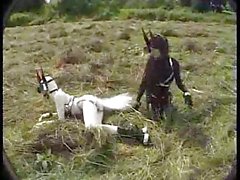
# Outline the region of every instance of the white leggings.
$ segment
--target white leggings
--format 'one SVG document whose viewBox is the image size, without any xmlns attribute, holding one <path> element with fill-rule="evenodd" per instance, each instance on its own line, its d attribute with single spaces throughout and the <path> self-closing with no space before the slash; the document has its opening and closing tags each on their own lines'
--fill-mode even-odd
<svg viewBox="0 0 240 180">
<path fill-rule="evenodd" d="M 117 129 L 118 131 L 118 126 L 103 124 L 102 125 L 103 117 L 103 111 L 99 111 L 96 105 L 93 103 L 89 101 L 84 101 L 83 104 L 83 114 L 84 124 L 87 129 L 94 128 L 100 128 L 106 130 L 108 133 L 113 134 L 118 134 Z M 57 116 L 57 113 L 44 113 L 39 119 L 39 123 L 38 123 L 34 126 L 38 128 L 44 124 L 49 124 L 55 122 L 53 121 L 42 121 L 43 118 L 46 118 L 52 116 Z"/>
<path fill-rule="evenodd" d="M 117 134 L 117 132 L 118 126 L 103 124 L 102 125 L 103 117 L 103 111 L 99 111 L 95 104 L 89 101 L 84 101 L 83 104 L 83 116 L 85 127 L 89 129 L 92 128 L 101 128 L 107 131 L 108 133 L 113 134 Z"/>
</svg>

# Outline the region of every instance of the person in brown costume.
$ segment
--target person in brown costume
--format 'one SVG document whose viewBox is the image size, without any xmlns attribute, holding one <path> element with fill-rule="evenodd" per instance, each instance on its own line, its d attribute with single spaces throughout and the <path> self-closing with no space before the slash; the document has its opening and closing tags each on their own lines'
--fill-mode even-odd
<svg viewBox="0 0 240 180">
<path fill-rule="evenodd" d="M 183 96 L 186 104 L 191 108 L 193 105 L 191 95 L 185 85 L 184 85 L 180 75 L 180 67 L 179 63 L 176 59 L 169 56 L 169 47 L 167 38 L 159 34 L 154 34 L 149 30 L 150 38 L 149 40 L 147 36 L 143 29 L 142 29 L 145 41 L 146 41 L 148 51 L 150 55 L 146 65 L 142 80 L 139 88 L 137 97 L 136 102 L 135 109 L 139 108 L 141 104 L 141 98 L 146 90 L 147 109 L 151 111 L 152 116 L 151 118 L 156 121 L 164 118 L 164 111 L 167 117 L 171 114 L 172 107 L 171 103 L 172 95 L 169 90 L 170 86 L 174 79 L 179 89 L 183 92 Z"/>
</svg>

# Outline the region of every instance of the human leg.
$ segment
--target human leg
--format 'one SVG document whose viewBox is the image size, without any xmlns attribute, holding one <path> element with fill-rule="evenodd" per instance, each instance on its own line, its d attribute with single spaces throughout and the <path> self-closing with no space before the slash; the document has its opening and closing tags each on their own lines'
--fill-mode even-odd
<svg viewBox="0 0 240 180">
<path fill-rule="evenodd" d="M 93 128 L 100 128 L 107 131 L 110 134 L 119 134 L 121 137 L 130 136 L 133 138 L 135 138 L 141 142 L 141 143 L 145 144 L 149 143 L 150 137 L 149 139 L 149 134 L 146 132 L 143 131 L 146 129 L 140 129 L 135 127 L 127 129 L 126 128 L 122 128 L 118 126 L 105 124 L 102 124 L 103 112 L 104 111 L 98 111 L 96 105 L 88 101 L 87 101 L 83 103 L 83 114 L 85 127 L 88 129 Z"/>
<path fill-rule="evenodd" d="M 155 103 L 151 103 L 151 113 L 150 111 L 151 115 L 151 119 L 154 121 L 159 121 L 160 115 L 160 110 L 159 106 Z"/>
</svg>

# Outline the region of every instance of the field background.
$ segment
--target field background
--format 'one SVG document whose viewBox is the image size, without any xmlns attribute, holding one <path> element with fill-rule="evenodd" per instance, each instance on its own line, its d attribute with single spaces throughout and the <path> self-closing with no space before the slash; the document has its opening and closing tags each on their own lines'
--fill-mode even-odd
<svg viewBox="0 0 240 180">
<path fill-rule="evenodd" d="M 189 8 L 177 6 L 168 10 L 164 7 L 147 9 L 120 9 L 118 13 L 107 16 L 80 16 L 66 15 L 60 16 L 55 10 L 56 6 L 44 6 L 40 10 L 32 12 L 19 12 L 12 15 L 4 34 L 3 47 L 4 62 L 3 66 L 4 122 L 4 145 L 16 171 L 21 179 L 108 179 L 112 180 L 125 179 L 138 179 L 201 180 L 212 179 L 220 180 L 226 175 L 235 156 L 234 129 L 236 122 L 236 98 L 233 91 L 234 82 L 233 75 L 233 63 L 236 57 L 236 20 L 235 15 L 231 14 L 202 13 L 192 12 Z M 66 92 L 73 95 L 93 94 L 103 98 L 129 91 L 135 98 L 147 58 L 141 56 L 143 46 L 145 46 L 141 32 L 142 27 L 161 33 L 169 39 L 171 56 L 179 60 L 184 81 L 192 94 L 194 105 L 192 110 L 187 109 L 183 102 L 182 94 L 174 82 L 171 88 L 174 95 L 174 103 L 177 109 L 174 122 L 170 126 L 172 132 L 166 132 L 164 121 L 154 125 L 144 117 L 145 111 L 144 104 L 139 111 L 143 113 L 134 112 L 116 113 L 108 119 L 106 123 L 122 125 L 126 123 L 132 123 L 141 126 L 148 125 L 155 147 L 147 148 L 140 145 L 132 145 L 120 142 L 111 137 L 95 132 L 95 139 L 89 143 L 87 138 L 82 131 L 84 126 L 79 122 L 70 121 L 62 123 L 57 122 L 38 130 L 32 128 L 37 122 L 42 113 L 50 111 L 55 112 L 55 108 L 52 102 L 41 97 L 36 90 L 37 84 L 35 74 L 35 67 L 41 65 L 47 74 L 54 76 L 60 87 Z M 64 69 L 57 69 L 56 65 L 62 57 L 71 57 L 77 64 L 68 66 Z M 205 93 L 196 93 L 193 88 L 203 91 Z"/>
</svg>

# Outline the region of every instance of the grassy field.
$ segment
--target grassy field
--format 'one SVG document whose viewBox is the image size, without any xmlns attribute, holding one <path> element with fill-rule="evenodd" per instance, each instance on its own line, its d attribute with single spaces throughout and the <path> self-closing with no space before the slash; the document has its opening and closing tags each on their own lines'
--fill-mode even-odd
<svg viewBox="0 0 240 180">
<path fill-rule="evenodd" d="M 33 26 L 6 28 L 4 36 L 4 66 L 4 103 L 4 145 L 16 171 L 21 179 L 86 179 L 133 180 L 138 179 L 195 180 L 221 180 L 227 173 L 235 155 L 234 139 L 235 135 L 231 133 L 236 122 L 235 115 L 236 100 L 232 91 L 234 82 L 233 78 L 232 65 L 236 55 L 236 25 L 213 22 L 143 21 L 131 20 L 101 21 L 82 20 L 70 23 L 56 22 Z M 132 123 L 141 126 L 147 125 L 149 129 L 156 147 L 146 148 L 140 145 L 132 145 L 120 143 L 113 138 L 100 134 L 103 140 L 97 141 L 99 137 L 96 131 L 95 141 L 88 143 L 82 131 L 84 126 L 78 122 L 55 123 L 38 130 L 32 129 L 42 113 L 50 111 L 55 112 L 54 104 L 49 100 L 42 98 L 36 91 L 37 84 L 35 74 L 35 67 L 41 64 L 46 73 L 53 75 L 61 88 L 70 94 L 81 95 L 88 93 L 102 97 L 106 97 L 129 91 L 135 98 L 146 61 L 141 55 L 144 44 L 140 28 L 148 29 L 151 25 L 153 27 L 152 31 L 161 33 L 168 37 L 171 48 L 171 56 L 179 60 L 181 64 L 182 75 L 186 85 L 190 90 L 193 96 L 194 106 L 192 110 L 186 109 L 181 93 L 173 82 L 172 89 L 177 110 L 174 122 L 171 127 L 174 131 L 166 133 L 163 122 L 156 124 L 149 122 L 144 115 L 144 106 L 140 109 L 140 113 L 134 112 L 116 113 L 105 122 L 115 124 Z M 59 70 L 55 67 L 60 58 L 67 55 L 70 48 L 78 64 L 70 66 L 63 70 Z M 193 88 L 203 91 L 202 95 L 192 90 Z"/>
</svg>

